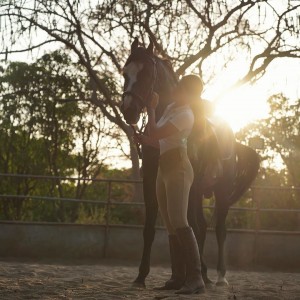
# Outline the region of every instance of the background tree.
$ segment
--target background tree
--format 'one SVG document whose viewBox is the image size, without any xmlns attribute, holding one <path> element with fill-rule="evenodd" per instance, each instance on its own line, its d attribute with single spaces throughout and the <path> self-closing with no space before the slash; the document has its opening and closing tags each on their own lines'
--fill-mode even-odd
<svg viewBox="0 0 300 300">
<path fill-rule="evenodd" d="M 299 1 L 270 1 L 264 0 L 226 1 L 222 0 L 204 1 L 170 1 L 116 1 L 112 0 L 90 1 L 69 0 L 65 1 L 27 0 L 29 1 L 8 1 L 0 6 L 2 45 L 1 54 L 7 58 L 9 54 L 42 49 L 51 43 L 58 47 L 63 46 L 85 70 L 91 81 L 95 90 L 89 101 L 99 107 L 106 118 L 120 128 L 128 138 L 132 163 L 133 177 L 138 178 L 139 164 L 136 150 L 131 138 L 131 129 L 124 123 L 118 108 L 120 97 L 122 80 L 120 75 L 124 61 L 127 56 L 133 36 L 139 36 L 142 42 L 146 43 L 148 35 L 152 38 L 159 53 L 163 56 L 172 60 L 178 76 L 190 71 L 200 73 L 208 87 L 214 82 L 222 79 L 224 70 L 229 70 L 233 63 L 239 59 L 248 63 L 236 75 L 235 79 L 224 84 L 224 89 L 228 90 L 245 83 L 252 83 L 260 79 L 274 60 L 285 57 L 299 58 L 300 54 L 297 39 L 299 32 L 299 26 L 297 10 L 300 6 Z M 25 43 L 19 44 L 20 39 Z M 216 99 L 220 96 L 216 94 Z"/>
<path fill-rule="evenodd" d="M 261 150 L 261 155 L 265 161 L 262 164 L 261 169 L 255 183 L 258 186 L 267 186 L 275 188 L 266 190 L 260 189 L 254 189 L 254 197 L 258 201 L 261 208 L 286 208 L 290 210 L 300 208 L 300 191 L 298 190 L 300 186 L 300 140 L 299 136 L 300 132 L 300 103 L 299 99 L 293 101 L 282 94 L 278 94 L 270 97 L 268 101 L 270 109 L 269 116 L 250 124 L 237 133 L 238 139 L 244 143 L 249 143 L 249 140 L 256 137 L 261 137 L 264 141 L 264 149 Z M 287 213 L 269 213 L 271 212 L 261 213 L 261 226 L 266 229 L 291 230 L 295 230 L 300 228 L 300 215 L 295 212 L 290 211 L 287 218 Z M 293 186 L 297 188 L 294 191 L 284 188 L 287 186 Z M 238 203 L 244 205 L 243 201 Z"/>
<path fill-rule="evenodd" d="M 28 178 L 21 179 L 1 178 L 1 194 L 12 195 L 44 195 L 58 197 L 69 197 L 81 199 L 87 187 L 86 178 L 98 178 L 107 157 L 106 153 L 99 153 L 99 149 L 107 152 L 109 147 L 105 141 L 114 129 L 106 127 L 105 121 L 100 110 L 89 103 L 74 102 L 62 103 L 57 101 L 57 97 L 65 97 L 72 98 L 80 96 L 83 100 L 90 95 L 89 83 L 85 76 L 80 76 L 81 70 L 76 67 L 67 55 L 57 52 L 43 56 L 35 62 L 30 64 L 15 62 L 11 63 L 3 68 L 0 78 L 0 167 L 1 173 L 34 174 L 40 174 L 52 176 L 77 176 L 81 178 L 72 189 L 60 180 L 52 180 L 40 186 L 36 180 Z M 3 201 L 3 211 L 6 218 L 22 219 L 24 198 L 14 198 Z M 57 201 L 56 205 L 60 220 L 64 220 L 66 214 L 63 202 Z M 73 213 L 67 212 L 71 219 L 77 219 L 77 206 L 72 206 Z"/>
<path fill-rule="evenodd" d="M 257 136 L 262 137 L 265 145 L 262 155 L 265 159 L 268 159 L 268 165 L 274 166 L 274 160 L 278 162 L 278 157 L 281 158 L 288 173 L 285 184 L 300 187 L 300 106 L 300 99 L 293 101 L 282 94 L 270 96 L 268 102 L 270 109 L 269 115 L 266 119 L 259 120 L 243 128 L 237 135 L 238 139 L 249 141 L 250 138 Z"/>
</svg>

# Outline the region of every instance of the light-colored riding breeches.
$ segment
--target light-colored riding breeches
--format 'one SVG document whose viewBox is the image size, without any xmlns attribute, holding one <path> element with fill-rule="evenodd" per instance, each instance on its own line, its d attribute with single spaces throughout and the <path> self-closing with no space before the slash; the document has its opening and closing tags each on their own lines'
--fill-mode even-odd
<svg viewBox="0 0 300 300">
<path fill-rule="evenodd" d="M 194 175 L 192 167 L 187 155 L 185 148 L 177 148 L 168 151 L 160 156 L 158 173 L 156 183 L 156 191 L 160 212 L 169 234 L 175 234 L 176 229 L 186 227 L 188 226 L 187 215 L 189 193 L 191 185 L 193 181 Z"/>
</svg>

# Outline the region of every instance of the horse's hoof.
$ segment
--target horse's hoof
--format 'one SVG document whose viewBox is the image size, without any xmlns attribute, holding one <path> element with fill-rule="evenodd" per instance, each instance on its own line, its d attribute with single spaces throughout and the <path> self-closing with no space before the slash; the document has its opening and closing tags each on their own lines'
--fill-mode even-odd
<svg viewBox="0 0 300 300">
<path fill-rule="evenodd" d="M 229 285 L 228 280 L 227 282 L 226 278 L 221 279 L 223 280 L 219 280 L 216 282 L 216 286 L 224 287 Z"/>
<path fill-rule="evenodd" d="M 218 272 L 218 278 L 216 284 L 218 286 L 228 286 L 229 284 L 226 278 L 225 279 L 225 274 L 223 272 L 219 271 Z"/>
<path fill-rule="evenodd" d="M 206 278 L 204 279 L 203 277 L 204 284 L 205 282 L 205 287 L 208 288 L 212 288 L 214 286 L 214 282 L 209 279 L 210 278 Z"/>
<path fill-rule="evenodd" d="M 132 287 L 137 288 L 141 288 L 145 289 L 146 287 L 145 282 L 140 280 L 137 280 L 137 279 L 132 283 Z"/>
</svg>

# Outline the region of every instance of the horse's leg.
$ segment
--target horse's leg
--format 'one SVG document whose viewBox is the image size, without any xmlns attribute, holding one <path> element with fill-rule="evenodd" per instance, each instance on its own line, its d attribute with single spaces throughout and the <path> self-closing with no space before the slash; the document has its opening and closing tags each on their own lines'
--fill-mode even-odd
<svg viewBox="0 0 300 300">
<path fill-rule="evenodd" d="M 202 273 L 203 279 L 206 285 L 209 285 L 213 283 L 208 277 L 207 272 L 207 267 L 205 262 L 204 261 L 204 247 L 206 238 L 207 230 L 207 223 L 205 217 L 204 218 L 203 206 L 202 202 L 203 198 L 199 201 L 198 206 L 198 211 L 197 209 L 198 215 L 198 226 L 200 230 L 199 232 L 198 239 L 198 245 L 200 253 L 201 261 Z"/>
<path fill-rule="evenodd" d="M 203 208 L 202 203 L 203 199 L 203 195 L 202 191 L 198 187 L 199 183 L 196 179 L 191 187 L 189 199 L 188 216 L 188 220 L 189 224 L 193 229 L 197 241 L 200 254 L 201 266 L 201 271 L 203 280 L 206 285 L 212 284 L 212 281 L 208 278 L 207 271 L 207 267 L 204 260 L 203 255 L 207 229 L 207 223 L 204 216 Z"/>
<path fill-rule="evenodd" d="M 150 269 L 150 259 L 152 243 L 153 243 L 155 234 L 155 224 L 158 210 L 157 203 L 154 201 L 148 204 L 146 199 L 145 201 L 145 208 L 146 212 L 145 217 L 145 222 L 143 232 L 143 238 L 144 242 L 143 247 L 143 252 L 141 262 L 139 268 L 139 272 L 138 276 L 134 282 L 135 285 L 139 285 L 145 287 L 145 279 L 149 273 Z"/>
<path fill-rule="evenodd" d="M 214 192 L 216 204 L 216 209 L 215 213 L 216 219 L 216 234 L 218 246 L 218 261 L 217 268 L 218 276 L 217 285 L 228 285 L 228 282 L 225 277 L 226 271 L 224 256 L 224 246 L 226 238 L 227 231 L 226 230 L 226 219 L 228 212 L 229 208 L 231 204 L 229 201 L 230 197 L 234 188 L 236 172 L 236 156 L 235 151 L 230 159 L 223 161 L 223 175 L 218 181 L 214 189 Z"/>
<path fill-rule="evenodd" d="M 143 252 L 141 262 L 139 268 L 139 273 L 137 277 L 134 282 L 134 286 L 145 287 L 145 279 L 149 273 L 150 269 L 150 259 L 151 249 L 155 234 L 155 226 L 157 215 L 158 210 L 158 206 L 156 196 L 156 185 L 157 167 L 157 163 L 154 159 L 153 161 L 145 161 L 143 164 L 143 190 L 145 206 L 145 220 L 143 232 L 143 242 L 144 240 L 143 248 Z"/>
<path fill-rule="evenodd" d="M 228 211 L 228 207 L 224 206 L 217 207 L 216 218 L 216 234 L 218 246 L 218 259 L 217 270 L 218 274 L 217 285 L 228 285 L 228 282 L 225 277 L 226 271 L 224 256 L 224 246 L 226 238 L 226 218 Z"/>
<path fill-rule="evenodd" d="M 229 161 L 223 164 L 224 168 L 224 175 L 219 181 L 215 188 L 214 192 L 216 201 L 216 209 L 215 213 L 216 217 L 216 234 L 218 246 L 218 261 L 217 268 L 218 276 L 217 285 L 228 285 L 228 282 L 225 277 L 226 271 L 224 256 L 224 246 L 226 238 L 227 231 L 226 230 L 226 219 L 230 205 L 228 202 L 229 196 L 232 192 L 234 180 L 234 174 L 235 166 L 233 161 Z"/>
</svg>

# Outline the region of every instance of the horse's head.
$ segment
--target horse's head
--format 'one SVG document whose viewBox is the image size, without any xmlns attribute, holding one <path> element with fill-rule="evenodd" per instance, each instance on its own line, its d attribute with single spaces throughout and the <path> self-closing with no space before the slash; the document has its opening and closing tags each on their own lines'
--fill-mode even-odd
<svg viewBox="0 0 300 300">
<path fill-rule="evenodd" d="M 138 40 L 136 37 L 131 46 L 131 53 L 127 60 L 123 69 L 124 83 L 124 87 L 122 97 L 122 103 L 120 107 L 125 119 L 128 124 L 136 124 L 138 121 L 141 113 L 149 101 L 155 85 L 157 76 L 156 59 L 153 53 L 153 43 L 150 39 L 150 43 L 147 49 L 138 46 Z"/>
</svg>

